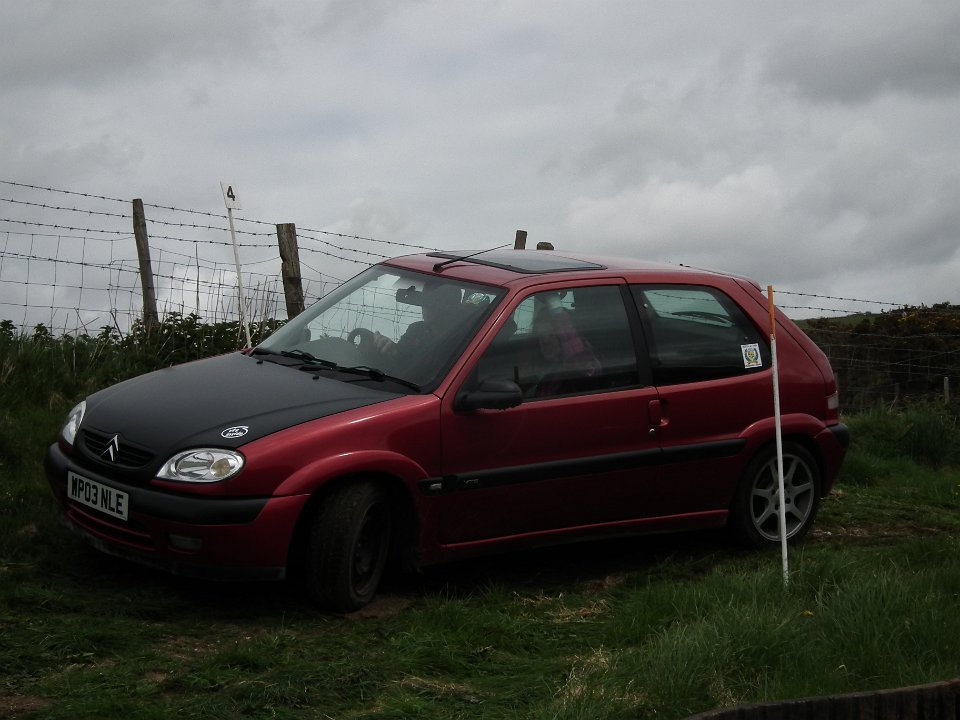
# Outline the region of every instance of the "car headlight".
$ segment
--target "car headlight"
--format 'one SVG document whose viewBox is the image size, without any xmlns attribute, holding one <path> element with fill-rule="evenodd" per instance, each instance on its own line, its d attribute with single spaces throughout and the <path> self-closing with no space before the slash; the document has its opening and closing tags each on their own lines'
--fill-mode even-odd
<svg viewBox="0 0 960 720">
<path fill-rule="evenodd" d="M 70 412 L 61 430 L 61 436 L 64 441 L 72 447 L 75 443 L 76 437 L 86 411 L 86 403 L 85 400 L 77 404 Z"/>
<path fill-rule="evenodd" d="M 182 482 L 203 483 L 217 482 L 229 479 L 239 473 L 244 464 L 244 457 L 238 452 L 224 449 L 200 448 L 178 453 L 165 462 L 157 475 L 158 478 Z"/>
</svg>

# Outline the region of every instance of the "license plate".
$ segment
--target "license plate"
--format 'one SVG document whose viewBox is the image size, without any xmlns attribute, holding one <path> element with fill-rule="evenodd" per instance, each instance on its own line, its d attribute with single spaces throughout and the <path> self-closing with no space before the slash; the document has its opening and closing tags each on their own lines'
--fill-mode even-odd
<svg viewBox="0 0 960 720">
<path fill-rule="evenodd" d="M 68 496 L 71 500 L 100 511 L 113 517 L 123 520 L 128 520 L 129 502 L 129 495 L 124 492 L 68 471 L 67 483 Z"/>
</svg>

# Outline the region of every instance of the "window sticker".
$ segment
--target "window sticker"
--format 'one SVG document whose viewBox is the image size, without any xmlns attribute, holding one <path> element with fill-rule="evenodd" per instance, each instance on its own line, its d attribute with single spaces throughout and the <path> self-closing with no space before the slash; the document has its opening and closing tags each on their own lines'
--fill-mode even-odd
<svg viewBox="0 0 960 720">
<path fill-rule="evenodd" d="M 741 345 L 741 349 L 745 368 L 749 368 L 762 367 L 762 359 L 758 342 L 750 344 Z"/>
</svg>

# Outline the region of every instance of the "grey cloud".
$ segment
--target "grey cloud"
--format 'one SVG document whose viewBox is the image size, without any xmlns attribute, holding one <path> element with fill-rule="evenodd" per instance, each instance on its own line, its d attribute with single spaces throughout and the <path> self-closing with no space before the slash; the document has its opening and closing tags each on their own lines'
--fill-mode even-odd
<svg viewBox="0 0 960 720">
<path fill-rule="evenodd" d="M 817 101 L 848 103 L 864 103 L 884 92 L 895 92 L 920 97 L 956 95 L 960 88 L 960 6 L 953 0 L 936 0 L 883 2 L 872 0 L 858 4 L 852 12 L 849 5 L 841 3 L 820 13 L 769 46 L 766 76 L 768 81 L 790 85 L 804 96 Z"/>
<path fill-rule="evenodd" d="M 261 2 L 239 4 L 222 1 L 197 3 L 184 0 L 131 4 L 122 0 L 105 0 L 95 3 L 58 2 L 35 0 L 24 3 L 4 3 L 4 21 L 0 26 L 0 82 L 6 91 L 41 86 L 68 86 L 81 83 L 88 88 L 107 86 L 117 82 L 148 82 L 175 69 L 189 67 L 199 61 L 225 72 L 236 71 L 268 53 L 272 42 L 261 29 L 272 22 L 274 11 L 271 3 Z"/>
<path fill-rule="evenodd" d="M 86 0 L 82 3 L 4 0 L 0 33 L 0 162 L 8 179 L 187 208 L 222 211 L 219 179 L 241 187 L 247 217 L 434 247 L 488 247 L 510 241 L 517 228 L 568 251 L 597 251 L 709 266 L 836 295 L 903 297 L 917 289 L 916 278 L 936 275 L 938 302 L 955 254 L 960 160 L 956 140 L 960 7 L 955 0 L 811 0 L 774 4 L 766 0 L 691 0 L 663 3 L 606 0 L 602 10 L 582 0 L 441 3 L 424 0 L 229 2 Z"/>
<path fill-rule="evenodd" d="M 365 0 L 361 3 L 354 0 L 328 0 L 317 5 L 316 16 L 312 18 L 302 30 L 313 37 L 328 36 L 354 36 L 365 33 L 382 25 L 389 16 L 402 11 L 413 5 L 422 5 L 424 0 Z"/>
</svg>

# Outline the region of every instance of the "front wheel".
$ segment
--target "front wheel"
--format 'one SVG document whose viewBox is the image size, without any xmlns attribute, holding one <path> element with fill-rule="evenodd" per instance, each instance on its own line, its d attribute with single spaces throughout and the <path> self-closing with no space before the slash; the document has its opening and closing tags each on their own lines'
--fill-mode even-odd
<svg viewBox="0 0 960 720">
<path fill-rule="evenodd" d="M 309 530 L 305 555 L 304 579 L 308 596 L 323 609 L 342 613 L 354 611 L 366 605 L 373 599 L 384 571 L 388 555 L 392 528 L 392 519 L 387 493 L 374 481 L 360 480 L 339 487 L 326 498 L 317 510 Z"/>
<path fill-rule="evenodd" d="M 731 528 L 742 539 L 757 548 L 780 544 L 779 505 L 779 481 L 776 448 L 772 446 L 760 451 L 747 467 L 731 508 Z M 786 441 L 783 446 L 783 464 L 786 530 L 787 541 L 797 542 L 807 533 L 815 518 L 819 504 L 822 486 L 819 467 L 812 455 L 801 444 Z"/>
</svg>

